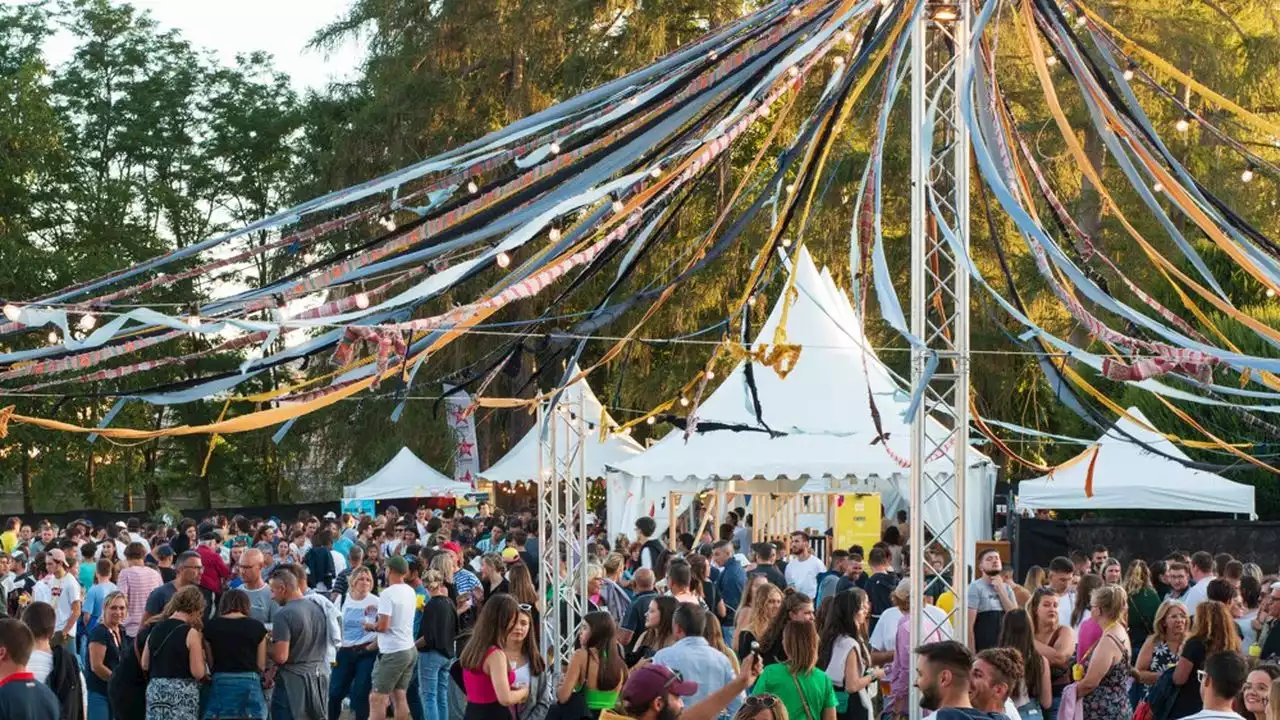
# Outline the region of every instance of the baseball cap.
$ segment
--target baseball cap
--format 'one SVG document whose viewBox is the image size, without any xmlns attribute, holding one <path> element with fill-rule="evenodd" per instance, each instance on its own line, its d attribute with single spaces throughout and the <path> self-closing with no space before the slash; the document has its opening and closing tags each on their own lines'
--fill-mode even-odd
<svg viewBox="0 0 1280 720">
<path fill-rule="evenodd" d="M 336 519 L 336 515 L 333 511 L 328 511 L 322 518 L 330 520 Z"/>
<path fill-rule="evenodd" d="M 898 584 L 892 593 L 892 595 L 904 598 L 909 598 L 911 590 L 911 582 L 910 578 L 903 578 Z"/>
<path fill-rule="evenodd" d="M 694 695 L 698 689 L 698 684 L 692 681 L 684 680 L 680 674 L 663 665 L 651 663 L 633 671 L 629 676 L 621 693 L 622 703 L 631 708 L 646 706 L 654 700 L 668 693 L 677 696 L 686 697 Z"/>
<path fill-rule="evenodd" d="M 46 554 L 46 561 L 55 561 L 64 565 L 68 564 L 63 550 L 56 548 L 49 550 Z"/>
<path fill-rule="evenodd" d="M 501 554 L 503 560 L 508 563 L 513 563 L 519 561 L 520 559 L 518 551 L 513 547 L 506 547 Z"/>
<path fill-rule="evenodd" d="M 451 541 L 446 541 L 440 545 L 440 550 L 449 551 L 460 557 L 462 554 L 462 548 L 458 543 Z"/>
<path fill-rule="evenodd" d="M 116 521 L 115 526 L 122 529 L 127 529 L 128 527 L 127 523 L 123 521 Z"/>
<path fill-rule="evenodd" d="M 404 557 L 400 556 L 392 556 L 386 560 L 387 569 L 402 575 L 408 574 L 409 569 L 408 564 Z"/>
</svg>

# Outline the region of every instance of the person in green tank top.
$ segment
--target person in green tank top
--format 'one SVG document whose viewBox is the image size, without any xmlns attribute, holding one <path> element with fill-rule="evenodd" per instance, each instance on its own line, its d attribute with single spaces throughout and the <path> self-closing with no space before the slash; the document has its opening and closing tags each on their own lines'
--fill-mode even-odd
<svg viewBox="0 0 1280 720">
<path fill-rule="evenodd" d="M 627 671 L 622 648 L 617 637 L 617 627 L 611 615 L 603 610 L 586 614 L 579 632 L 580 648 L 572 655 L 557 693 L 557 700 L 562 704 L 569 704 L 579 692 L 583 695 L 588 714 L 593 718 L 598 717 L 601 711 L 612 709 L 616 706 L 619 693 L 626 679 Z"/>
<path fill-rule="evenodd" d="M 752 696 L 768 694 L 776 696 L 786 709 L 788 717 L 794 720 L 836 720 L 837 700 L 832 682 L 825 672 L 816 669 L 819 647 L 818 634 L 812 622 L 789 621 L 783 632 L 782 645 L 787 660 L 765 666 L 752 691 Z"/>
</svg>

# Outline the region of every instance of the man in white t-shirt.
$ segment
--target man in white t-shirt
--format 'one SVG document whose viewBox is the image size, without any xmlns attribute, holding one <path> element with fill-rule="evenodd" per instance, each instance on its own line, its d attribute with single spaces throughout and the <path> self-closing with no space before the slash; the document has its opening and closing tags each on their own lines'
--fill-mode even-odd
<svg viewBox="0 0 1280 720">
<path fill-rule="evenodd" d="M 1200 692 L 1203 708 L 1200 712 L 1187 716 L 1182 720 L 1243 720 L 1242 716 L 1234 711 L 1233 701 L 1240 694 L 1249 673 L 1249 666 L 1244 656 L 1236 652 L 1225 651 L 1211 655 L 1205 660 L 1203 678 L 1200 682 Z"/>
<path fill-rule="evenodd" d="M 407 690 L 417 669 L 418 656 L 413 635 L 413 624 L 417 600 L 416 593 L 404 580 L 409 571 L 408 563 L 403 556 L 393 555 L 386 562 L 388 587 L 379 595 L 377 622 L 367 629 L 376 631 L 379 654 L 372 673 L 372 691 L 370 697 L 370 719 L 385 720 L 388 697 L 394 702 L 396 718 L 409 718 Z"/>
<path fill-rule="evenodd" d="M 1198 551 L 1190 557 L 1190 571 L 1193 584 L 1182 599 L 1186 606 L 1188 615 L 1194 617 L 1195 608 L 1202 602 L 1207 599 L 1207 589 L 1210 582 L 1215 579 L 1213 556 L 1206 551 Z"/>
<path fill-rule="evenodd" d="M 786 565 L 784 574 L 788 586 L 812 598 L 816 596 L 818 575 L 826 570 L 825 563 L 811 552 L 809 535 L 801 531 L 797 531 L 791 534 L 790 544 L 791 556 Z"/>
<path fill-rule="evenodd" d="M 46 579 L 50 590 L 51 602 L 55 610 L 55 633 L 53 639 L 53 644 L 61 644 L 66 641 L 73 641 L 76 633 L 76 625 L 81 612 L 81 587 L 73 576 L 67 572 L 68 565 L 65 553 L 61 549 L 53 548 L 46 553 L 46 565 L 52 575 Z"/>
<path fill-rule="evenodd" d="M 1070 590 L 1074 572 L 1074 565 L 1068 557 L 1054 557 L 1048 567 L 1048 581 L 1050 588 L 1058 595 L 1058 625 L 1063 626 L 1069 626 L 1071 614 L 1075 599 L 1075 593 Z"/>
</svg>

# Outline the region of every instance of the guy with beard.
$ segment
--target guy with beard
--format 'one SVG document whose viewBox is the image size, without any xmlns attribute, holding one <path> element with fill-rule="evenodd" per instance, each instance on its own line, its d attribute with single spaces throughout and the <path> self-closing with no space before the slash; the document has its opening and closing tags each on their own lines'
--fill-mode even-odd
<svg viewBox="0 0 1280 720">
<path fill-rule="evenodd" d="M 1003 714 L 1012 720 L 1018 720 L 1020 715 L 1010 696 L 1023 682 L 1025 666 L 1020 652 L 1013 648 L 1002 647 L 984 650 L 978 653 L 970 673 L 970 701 L 975 709 L 993 714 Z"/>
<path fill-rule="evenodd" d="M 917 648 L 917 678 L 915 684 L 920 693 L 920 705 L 923 709 L 934 711 L 933 720 L 1006 720 L 1002 716 L 998 718 L 988 712 L 974 708 L 970 699 L 970 675 L 973 665 L 974 656 L 968 648 L 956 641 L 949 640 L 923 645 Z"/>
<path fill-rule="evenodd" d="M 1017 605 L 1012 589 L 1001 576 L 1002 562 L 998 552 L 991 547 L 978 554 L 977 565 L 984 575 L 971 583 L 967 591 L 968 615 L 968 636 L 970 645 L 980 651 L 998 644 L 999 633 L 1004 613 L 1016 609 Z"/>
<path fill-rule="evenodd" d="M 684 679 L 668 667 L 654 663 L 639 666 L 629 674 L 620 695 L 619 703 L 626 715 L 637 720 L 714 720 L 724 712 L 729 705 L 755 684 L 762 667 L 760 659 L 753 653 L 743 659 L 739 671 L 731 681 L 688 709 L 684 707 L 683 698 L 691 696 L 698 691 L 698 684 Z"/>
</svg>

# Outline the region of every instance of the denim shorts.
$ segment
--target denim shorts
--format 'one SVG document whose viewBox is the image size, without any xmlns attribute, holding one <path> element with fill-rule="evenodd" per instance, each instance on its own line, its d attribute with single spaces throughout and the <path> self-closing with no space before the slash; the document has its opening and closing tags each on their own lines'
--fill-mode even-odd
<svg viewBox="0 0 1280 720">
<path fill-rule="evenodd" d="M 236 673 L 214 673 L 207 697 L 207 702 L 203 717 L 207 720 L 225 718 L 264 720 L 267 716 L 267 708 L 262 686 L 261 676 L 255 672 L 238 672 Z"/>
</svg>

